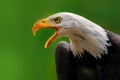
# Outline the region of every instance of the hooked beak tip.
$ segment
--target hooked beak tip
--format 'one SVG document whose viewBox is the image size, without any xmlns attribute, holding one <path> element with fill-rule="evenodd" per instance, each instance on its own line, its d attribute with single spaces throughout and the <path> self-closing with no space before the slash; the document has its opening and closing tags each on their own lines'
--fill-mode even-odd
<svg viewBox="0 0 120 80">
<path fill-rule="evenodd" d="M 32 32 L 35 37 L 36 35 L 36 31 L 34 25 L 33 27 Z"/>
<path fill-rule="evenodd" d="M 36 33 L 33 33 L 34 36 L 36 36 Z"/>
</svg>

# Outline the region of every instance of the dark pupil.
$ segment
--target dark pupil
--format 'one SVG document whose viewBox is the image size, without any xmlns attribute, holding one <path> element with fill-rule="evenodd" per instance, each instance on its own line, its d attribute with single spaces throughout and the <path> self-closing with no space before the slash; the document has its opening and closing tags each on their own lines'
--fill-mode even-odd
<svg viewBox="0 0 120 80">
<path fill-rule="evenodd" d="M 60 23 L 60 18 L 58 16 L 55 20 L 56 23 Z"/>
</svg>

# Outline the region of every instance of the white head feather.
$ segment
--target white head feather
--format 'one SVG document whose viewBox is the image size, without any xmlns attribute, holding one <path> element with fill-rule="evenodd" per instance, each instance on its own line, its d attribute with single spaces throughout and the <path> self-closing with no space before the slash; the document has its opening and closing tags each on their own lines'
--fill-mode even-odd
<svg viewBox="0 0 120 80">
<path fill-rule="evenodd" d="M 47 18 L 49 22 L 50 22 L 56 26 L 60 26 L 61 28 L 61 29 L 57 37 L 60 38 L 58 37 L 62 37 L 64 36 L 70 38 L 70 42 L 71 48 L 75 57 L 76 55 L 80 56 L 78 55 L 82 56 L 80 55 L 86 51 L 90 53 L 90 54 L 96 58 L 98 57 L 101 58 L 101 54 L 106 54 L 108 53 L 107 48 L 107 46 L 110 46 L 110 44 L 106 42 L 109 41 L 108 36 L 107 38 L 107 34 L 103 28 L 87 19 L 81 16 L 71 13 L 65 12 L 60 12 L 62 13 L 58 13 L 51 16 Z M 55 19 L 56 17 L 60 17 L 62 19 L 60 23 L 58 24 L 53 21 L 54 17 Z"/>
</svg>

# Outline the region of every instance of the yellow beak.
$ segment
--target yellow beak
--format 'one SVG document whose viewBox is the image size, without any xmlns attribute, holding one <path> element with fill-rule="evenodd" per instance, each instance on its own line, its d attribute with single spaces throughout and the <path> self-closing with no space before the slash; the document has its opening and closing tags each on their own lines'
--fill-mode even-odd
<svg viewBox="0 0 120 80">
<path fill-rule="evenodd" d="M 47 48 L 54 39 L 55 41 L 55 39 L 57 36 L 60 30 L 60 27 L 55 26 L 51 24 L 46 20 L 48 19 L 42 19 L 44 20 L 37 21 L 34 25 L 32 29 L 32 31 L 34 35 L 35 36 L 36 36 L 36 32 L 41 29 L 44 28 L 52 28 L 56 30 L 56 32 L 49 38 L 45 44 L 45 48 Z"/>
</svg>

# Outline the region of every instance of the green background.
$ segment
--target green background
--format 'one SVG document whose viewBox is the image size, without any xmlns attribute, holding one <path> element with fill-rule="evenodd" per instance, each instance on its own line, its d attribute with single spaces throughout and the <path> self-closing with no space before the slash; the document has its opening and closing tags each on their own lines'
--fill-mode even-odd
<svg viewBox="0 0 120 80">
<path fill-rule="evenodd" d="M 54 30 L 48 29 L 41 29 L 43 30 L 37 32 L 37 36 L 35 38 L 33 35 L 31 31 L 33 24 L 38 20 L 46 17 L 57 12 L 72 12 L 83 16 L 100 25 L 107 29 L 119 34 L 120 28 L 120 0 L 32 0 L 1 0 L 0 3 L 0 80 L 57 80 L 56 76 L 55 63 L 55 59 L 54 55 L 56 44 L 61 40 L 69 40 L 66 38 L 62 38 L 55 41 L 46 49 L 44 48 L 44 44 L 49 37 L 54 33 Z"/>
</svg>

